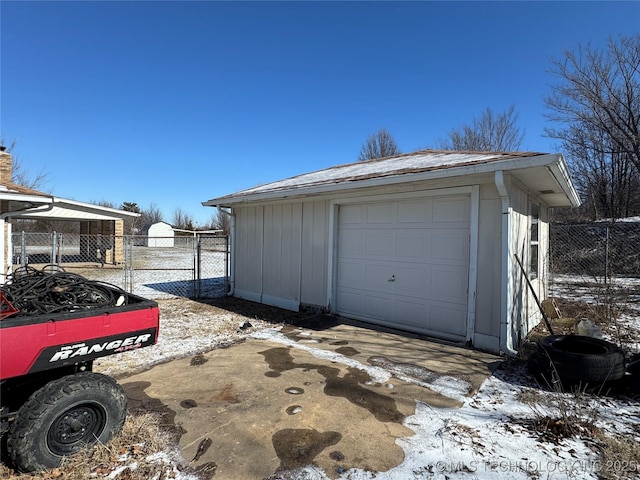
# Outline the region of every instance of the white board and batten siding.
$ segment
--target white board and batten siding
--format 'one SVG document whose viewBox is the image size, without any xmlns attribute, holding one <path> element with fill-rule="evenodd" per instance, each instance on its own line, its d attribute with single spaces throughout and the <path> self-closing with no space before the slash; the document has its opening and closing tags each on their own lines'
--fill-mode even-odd
<svg viewBox="0 0 640 480">
<path fill-rule="evenodd" d="M 328 218 L 328 202 L 324 201 L 314 202 L 294 202 L 235 208 L 237 241 L 234 256 L 236 275 L 235 295 L 241 298 L 297 311 L 301 304 L 321 306 L 326 305 L 327 246 L 326 237 Z"/>
</svg>

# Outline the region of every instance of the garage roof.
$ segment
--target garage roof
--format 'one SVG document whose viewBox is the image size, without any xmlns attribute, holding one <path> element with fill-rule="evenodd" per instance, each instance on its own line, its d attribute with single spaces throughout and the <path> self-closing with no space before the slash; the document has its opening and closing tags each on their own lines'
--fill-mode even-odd
<svg viewBox="0 0 640 480">
<path fill-rule="evenodd" d="M 562 155 L 530 152 L 470 152 L 425 150 L 412 153 L 337 166 L 266 184 L 203 202 L 204 206 L 230 206 L 238 203 L 303 196 L 340 190 L 466 175 L 499 171 L 509 171 L 545 201 L 551 207 L 579 206 L 580 201 L 569 176 L 567 167 Z"/>
</svg>

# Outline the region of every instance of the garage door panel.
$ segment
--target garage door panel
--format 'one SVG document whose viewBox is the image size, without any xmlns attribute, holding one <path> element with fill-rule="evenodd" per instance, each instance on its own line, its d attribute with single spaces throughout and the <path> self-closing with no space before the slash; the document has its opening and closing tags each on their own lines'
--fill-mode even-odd
<svg viewBox="0 0 640 480">
<path fill-rule="evenodd" d="M 363 311 L 362 298 L 362 293 L 357 291 L 350 291 L 347 289 L 341 289 L 338 294 L 337 300 L 342 312 L 349 314 L 349 313 L 354 314 Z"/>
<path fill-rule="evenodd" d="M 374 204 L 366 206 L 366 220 L 367 224 L 390 224 L 395 222 L 396 218 L 397 206 L 393 203 L 386 203 L 382 204 Z"/>
<path fill-rule="evenodd" d="M 374 319 L 380 319 L 382 320 L 387 318 L 392 314 L 393 308 L 393 297 L 379 296 L 363 295 L 362 299 L 363 303 L 363 311 L 366 317 Z"/>
<path fill-rule="evenodd" d="M 396 322 L 403 327 L 410 327 L 416 323 L 413 319 L 419 318 L 423 319 L 422 329 L 427 330 L 429 326 L 427 323 L 428 318 L 425 314 L 428 310 L 428 306 L 423 302 L 418 302 L 404 299 L 403 301 L 396 301 L 395 307 L 397 314 Z"/>
<path fill-rule="evenodd" d="M 352 225 L 363 224 L 365 217 L 365 207 L 361 205 L 350 205 L 346 206 L 342 206 L 340 209 L 340 224 Z"/>
<path fill-rule="evenodd" d="M 428 270 L 415 268 L 398 266 L 395 270 L 395 282 L 388 282 L 394 284 L 396 293 L 400 295 L 412 296 L 424 298 L 426 293 L 429 291 L 432 277 Z"/>
<path fill-rule="evenodd" d="M 453 303 L 457 303 L 466 306 L 467 300 L 467 288 L 468 278 L 466 270 L 455 271 L 435 269 L 431 271 L 431 293 L 430 298 L 446 300 Z"/>
<path fill-rule="evenodd" d="M 401 202 L 398 207 L 398 223 L 427 223 L 430 221 L 432 214 L 432 203 L 428 200 L 422 200 L 418 201 Z"/>
<path fill-rule="evenodd" d="M 365 264 L 364 271 L 364 276 L 363 280 L 358 287 L 366 291 L 371 290 L 381 293 L 393 293 L 394 289 L 394 285 L 392 281 L 389 281 L 393 275 L 394 269 L 393 264 Z"/>
<path fill-rule="evenodd" d="M 341 232 L 340 241 L 338 248 L 338 255 L 344 257 L 354 255 L 361 255 L 364 250 L 365 238 L 364 232 L 356 231 L 345 231 Z"/>
<path fill-rule="evenodd" d="M 442 260 L 453 261 L 452 264 L 464 265 L 468 265 L 468 253 L 469 249 L 468 236 L 468 232 L 454 232 L 446 231 L 436 232 L 432 235 L 431 242 L 431 255 L 434 260 Z"/>
<path fill-rule="evenodd" d="M 391 231 L 385 232 L 367 232 L 366 236 L 364 253 L 367 255 L 386 256 L 391 256 L 395 253 L 396 236 L 395 232 Z"/>
<path fill-rule="evenodd" d="M 383 320 L 389 317 L 393 310 L 394 297 L 390 295 L 378 295 L 374 296 L 355 290 L 352 291 L 344 290 L 338 294 L 338 301 L 341 306 L 341 313 L 349 314 L 361 318 L 365 318 L 373 320 Z"/>
<path fill-rule="evenodd" d="M 441 197 L 428 197 L 394 202 L 341 206 L 338 215 L 338 245 L 336 299 L 336 309 L 338 313 L 382 324 L 449 338 L 464 338 L 466 334 L 468 293 L 470 213 L 470 195 L 449 195 Z"/>
<path fill-rule="evenodd" d="M 446 197 L 448 198 L 435 199 L 433 203 L 433 222 L 437 223 L 442 222 L 453 222 L 468 223 L 469 219 L 469 201 L 465 198 L 456 198 Z"/>
<path fill-rule="evenodd" d="M 364 272 L 364 264 L 357 262 L 343 262 L 343 267 L 338 270 L 337 284 L 339 288 L 345 287 L 343 288 L 362 287 L 365 277 Z"/>
<path fill-rule="evenodd" d="M 448 304 L 442 303 L 431 305 L 430 312 L 430 330 L 437 332 L 442 332 L 449 335 L 462 336 L 466 333 L 465 330 L 466 308 L 456 308 Z"/>
<path fill-rule="evenodd" d="M 406 258 L 415 257 L 416 261 L 424 261 L 424 260 L 430 251 L 431 240 L 429 235 L 420 229 L 420 231 L 404 232 L 397 232 L 397 245 L 395 255 L 399 258 Z"/>
</svg>

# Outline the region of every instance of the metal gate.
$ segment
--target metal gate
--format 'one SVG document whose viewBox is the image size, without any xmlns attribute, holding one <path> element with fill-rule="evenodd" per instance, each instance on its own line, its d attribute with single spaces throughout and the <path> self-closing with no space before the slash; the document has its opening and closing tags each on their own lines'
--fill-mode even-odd
<svg viewBox="0 0 640 480">
<path fill-rule="evenodd" d="M 178 296 L 199 299 L 214 298 L 224 295 L 228 290 L 228 270 L 229 246 L 228 237 L 210 234 L 152 238 L 145 236 L 109 236 L 72 234 L 56 232 L 44 233 L 21 232 L 13 234 L 13 255 L 14 269 L 28 265 L 38 268 L 52 264 L 61 266 L 67 271 L 78 273 L 92 280 L 99 280 L 116 285 L 130 292 L 149 298 L 157 298 Z"/>
</svg>

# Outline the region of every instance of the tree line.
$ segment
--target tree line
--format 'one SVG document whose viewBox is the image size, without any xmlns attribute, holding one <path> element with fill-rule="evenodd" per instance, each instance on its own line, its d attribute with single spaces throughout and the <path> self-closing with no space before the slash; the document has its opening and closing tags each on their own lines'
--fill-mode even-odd
<svg viewBox="0 0 640 480">
<path fill-rule="evenodd" d="M 640 35 L 610 39 L 605 48 L 599 49 L 586 45 L 571 51 L 567 50 L 558 58 L 551 59 L 551 73 L 554 79 L 549 93 L 543 100 L 546 110 L 545 116 L 551 125 L 545 129 L 545 136 L 557 140 L 569 164 L 574 181 L 583 203 L 579 208 L 555 212 L 556 220 L 577 221 L 608 219 L 613 220 L 640 215 Z M 495 112 L 489 107 L 470 122 L 453 129 L 434 147 L 441 150 L 506 152 L 519 150 L 525 133 L 518 125 L 518 115 L 513 105 L 503 112 Z M 358 159 L 364 161 L 402 154 L 392 135 L 384 128 L 368 137 L 361 149 Z"/>
</svg>

